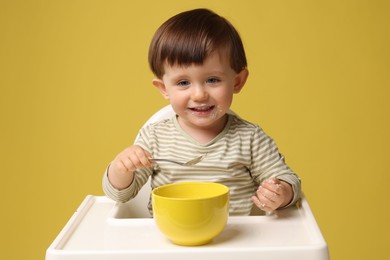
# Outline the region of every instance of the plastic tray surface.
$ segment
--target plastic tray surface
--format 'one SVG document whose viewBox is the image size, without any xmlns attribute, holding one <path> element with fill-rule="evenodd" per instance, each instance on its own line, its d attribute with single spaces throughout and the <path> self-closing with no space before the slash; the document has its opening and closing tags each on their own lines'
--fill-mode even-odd
<svg viewBox="0 0 390 260">
<path fill-rule="evenodd" d="M 277 260 L 285 259 L 300 260 L 304 259 L 319 260 L 329 260 L 329 255 L 327 245 L 305 198 L 303 198 L 299 207 L 292 207 L 277 211 L 271 215 L 263 215 L 236 217 L 229 217 L 226 227 L 211 243 L 201 246 L 189 247 L 176 245 L 170 242 L 158 229 L 154 222 L 145 209 L 141 214 L 136 212 L 131 202 L 122 204 L 114 202 L 103 196 L 94 196 L 88 195 L 48 249 L 46 253 L 46 260 L 100 260 L 107 259 L 111 260 L 128 259 L 172 259 L 189 260 L 202 258 L 202 260 L 221 258 L 225 260 L 248 259 L 270 259 Z"/>
</svg>

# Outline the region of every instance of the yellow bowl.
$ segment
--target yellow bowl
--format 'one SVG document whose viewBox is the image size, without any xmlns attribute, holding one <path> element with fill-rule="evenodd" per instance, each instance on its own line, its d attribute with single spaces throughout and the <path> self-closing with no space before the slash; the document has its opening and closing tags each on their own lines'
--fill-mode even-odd
<svg viewBox="0 0 390 260">
<path fill-rule="evenodd" d="M 154 189 L 152 192 L 152 203 L 154 219 L 160 231 L 174 243 L 180 245 L 191 246 L 202 245 L 208 243 L 222 231 L 226 224 L 228 218 L 229 204 L 229 188 L 224 185 L 216 183 L 194 182 L 182 182 L 184 183 L 167 184 Z"/>
</svg>

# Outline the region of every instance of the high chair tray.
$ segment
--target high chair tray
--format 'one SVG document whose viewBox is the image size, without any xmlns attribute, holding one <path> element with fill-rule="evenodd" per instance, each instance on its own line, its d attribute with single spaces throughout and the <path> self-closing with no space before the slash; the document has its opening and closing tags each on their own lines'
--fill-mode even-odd
<svg viewBox="0 0 390 260">
<path fill-rule="evenodd" d="M 317 260 L 329 260 L 327 245 L 323 237 L 305 198 L 301 202 L 300 207 L 292 207 L 278 211 L 271 216 L 261 215 L 255 216 L 229 217 L 226 227 L 211 243 L 201 246 L 189 247 L 174 245 L 159 231 L 152 218 L 142 217 L 133 218 L 129 203 L 119 204 L 103 196 L 94 196 L 88 195 L 47 250 L 45 260 L 116 260 L 133 259 L 142 260 L 150 259 L 193 260 L 222 259 L 226 260 L 249 259 L 268 259 L 279 260 L 283 259 L 300 260 L 304 259 Z"/>
</svg>

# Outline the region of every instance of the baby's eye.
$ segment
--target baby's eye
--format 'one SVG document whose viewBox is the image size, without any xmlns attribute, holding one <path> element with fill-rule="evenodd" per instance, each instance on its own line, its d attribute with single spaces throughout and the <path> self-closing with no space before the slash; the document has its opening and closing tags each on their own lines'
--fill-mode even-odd
<svg viewBox="0 0 390 260">
<path fill-rule="evenodd" d="M 178 82 L 177 85 L 179 86 L 186 87 L 190 85 L 190 82 L 187 80 L 182 80 Z"/>
<path fill-rule="evenodd" d="M 220 82 L 221 80 L 217 78 L 209 78 L 208 80 L 207 78 L 207 83 L 211 84 L 215 84 Z"/>
</svg>

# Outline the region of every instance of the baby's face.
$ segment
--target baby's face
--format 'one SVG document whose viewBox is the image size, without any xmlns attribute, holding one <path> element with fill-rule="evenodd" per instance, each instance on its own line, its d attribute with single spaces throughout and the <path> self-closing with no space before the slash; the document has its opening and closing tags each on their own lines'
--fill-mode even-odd
<svg viewBox="0 0 390 260">
<path fill-rule="evenodd" d="M 167 64 L 164 67 L 165 73 L 162 78 L 154 80 L 154 85 L 159 88 L 165 98 L 169 100 L 173 108 L 179 117 L 179 122 L 184 130 L 189 129 L 198 128 L 215 130 L 223 128 L 226 120 L 225 115 L 231 105 L 234 93 L 238 93 L 241 89 L 246 80 L 247 74 L 246 69 L 237 74 L 230 66 L 229 60 L 226 55 L 222 55 L 218 52 L 213 52 L 204 62 L 202 65 L 197 65 L 181 66 L 175 65 L 171 66 Z"/>
</svg>

